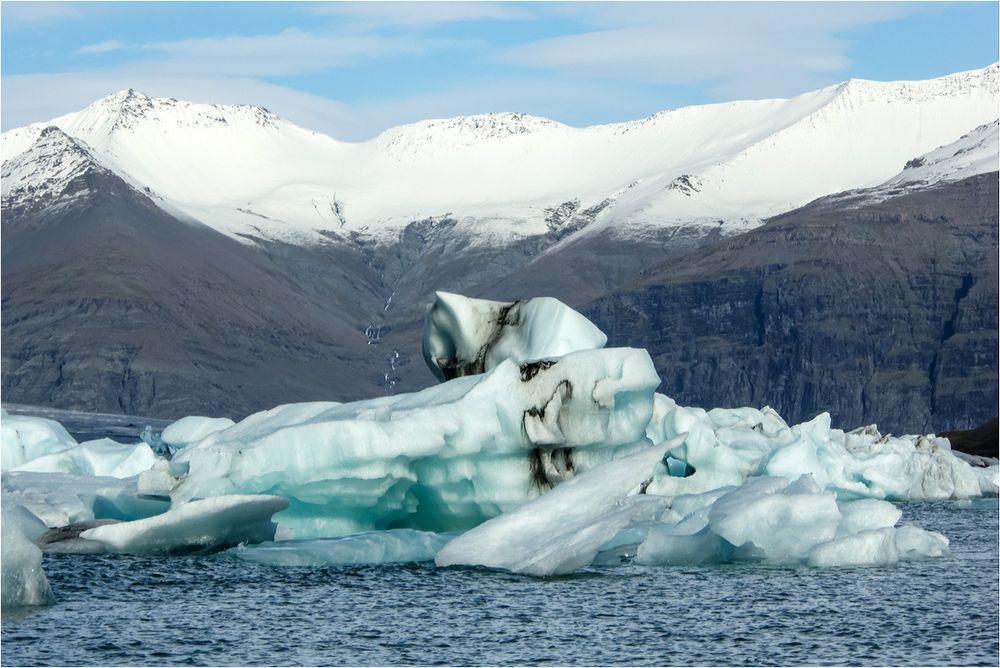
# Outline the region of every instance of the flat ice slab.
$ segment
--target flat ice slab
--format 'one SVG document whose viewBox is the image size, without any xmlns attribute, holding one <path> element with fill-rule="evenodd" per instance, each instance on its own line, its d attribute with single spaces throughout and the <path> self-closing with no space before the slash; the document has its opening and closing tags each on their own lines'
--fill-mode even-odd
<svg viewBox="0 0 1000 668">
<path fill-rule="evenodd" d="M 190 554 L 216 552 L 242 543 L 257 543 L 273 539 L 276 526 L 271 520 L 272 515 L 288 507 L 288 502 L 281 497 L 268 495 L 229 495 L 183 503 L 160 515 L 145 519 L 104 525 L 89 529 L 79 534 L 80 538 L 102 544 L 107 552 L 134 554 Z"/>
</svg>

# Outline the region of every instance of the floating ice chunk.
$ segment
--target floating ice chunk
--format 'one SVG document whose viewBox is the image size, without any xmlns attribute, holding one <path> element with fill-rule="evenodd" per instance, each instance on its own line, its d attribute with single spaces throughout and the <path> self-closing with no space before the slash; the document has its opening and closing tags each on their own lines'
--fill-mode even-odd
<svg viewBox="0 0 1000 668">
<path fill-rule="evenodd" d="M 103 544 L 108 552 L 134 554 L 190 554 L 215 552 L 243 543 L 258 543 L 274 539 L 276 525 L 271 520 L 272 515 L 288 507 L 288 502 L 280 497 L 269 495 L 231 495 L 183 503 L 160 515 L 145 519 L 104 525 L 82 531 L 78 536 L 88 541 L 95 541 Z"/>
<path fill-rule="evenodd" d="M 234 549 L 231 554 L 248 561 L 285 566 L 308 566 L 407 563 L 433 560 L 438 551 L 453 538 L 454 534 L 442 534 L 405 529 L 371 532 L 337 538 L 270 542 Z"/>
<path fill-rule="evenodd" d="M 686 464 L 685 477 L 677 477 L 678 466 L 665 469 L 649 487 L 649 492 L 670 496 L 702 492 L 725 485 L 735 485 L 752 476 L 777 476 L 792 480 L 808 472 L 820 488 L 837 493 L 843 499 L 870 498 L 896 500 L 928 500 L 975 497 L 1000 487 L 1000 468 L 974 467 L 952 454 L 947 440 L 929 436 L 884 436 L 872 425 L 847 433 L 830 427 L 830 415 L 824 413 L 807 422 L 790 427 L 770 408 L 758 410 L 750 408 L 704 410 L 681 407 L 667 397 L 655 395 L 653 416 L 647 428 L 647 435 L 654 440 L 669 438 L 685 430 L 690 437 L 670 453 L 670 458 Z"/>
<path fill-rule="evenodd" d="M 520 505 L 574 474 L 649 445 L 644 435 L 652 410 L 652 395 L 659 381 L 647 352 L 633 348 L 574 352 L 526 375 L 516 363 L 506 360 L 486 374 L 455 379 L 418 392 L 346 404 L 295 404 L 259 413 L 178 452 L 166 469 L 162 464 L 139 477 L 144 494 L 169 494 L 175 502 L 235 493 L 275 493 L 287 498 L 292 506 L 277 519 L 298 538 L 330 537 L 393 527 L 439 531 L 464 530 Z"/>
<path fill-rule="evenodd" d="M 708 516 L 710 529 L 737 548 L 742 548 L 747 554 L 776 562 L 792 561 L 806 557 L 812 546 L 832 539 L 836 534 L 841 518 L 834 494 L 802 493 L 801 486 L 789 493 L 788 481 L 781 478 L 764 477 L 749 480 L 740 487 L 719 498 L 711 507 Z"/>
<path fill-rule="evenodd" d="M 863 531 L 816 546 L 810 552 L 808 562 L 810 566 L 835 567 L 885 566 L 893 565 L 899 561 L 941 557 L 948 554 L 949 540 L 940 533 L 927 531 L 916 526 L 904 526 L 896 528 L 884 528 Z"/>
<path fill-rule="evenodd" d="M 694 534 L 676 534 L 668 526 L 660 526 L 649 530 L 647 538 L 638 548 L 635 561 L 644 565 L 697 565 L 707 563 L 726 563 L 733 560 L 735 552 L 733 545 L 706 527 Z"/>
<path fill-rule="evenodd" d="M 5 502 L 21 505 L 48 527 L 59 527 L 75 523 L 99 519 L 133 520 L 152 516 L 166 511 L 169 507 L 169 499 L 158 499 L 140 496 L 136 478 L 84 477 L 61 473 L 41 473 L 22 471 L 3 472 L 2 481 L 2 491 Z"/>
<path fill-rule="evenodd" d="M 78 444 L 61 424 L 53 420 L 28 416 L 10 415 L 5 412 L 0 418 L 0 460 L 3 470 L 13 469 L 39 457 L 58 452 Z"/>
<path fill-rule="evenodd" d="M 437 292 L 435 301 L 425 318 L 423 338 L 423 353 L 426 362 L 439 381 L 489 371 L 507 358 L 518 363 L 562 356 L 572 352 L 604 348 L 607 336 L 585 317 L 556 299 L 545 297 L 507 303 L 470 298 L 446 292 Z"/>
<path fill-rule="evenodd" d="M 643 495 L 629 497 L 652 473 L 653 469 L 674 442 L 669 442 L 648 448 L 624 458 L 606 463 L 563 483 L 541 497 L 466 532 L 441 549 L 435 560 L 438 566 L 475 565 L 538 576 L 570 573 L 590 564 L 600 548 L 625 527 L 637 521 L 653 519 L 662 513 L 665 499 Z"/>
<path fill-rule="evenodd" d="M 234 421 L 228 418 L 216 418 L 197 416 L 187 416 L 167 426 L 160 435 L 161 441 L 174 448 L 182 448 L 201 440 L 211 434 L 235 425 Z"/>
<path fill-rule="evenodd" d="M 41 550 L 31 542 L 26 533 L 22 517 L 16 512 L 5 507 L 0 518 L 2 525 L 0 541 L 0 568 L 2 575 L 0 594 L 3 608 L 26 606 L 46 605 L 54 601 L 52 591 L 41 564 L 42 556 Z"/>
<path fill-rule="evenodd" d="M 847 535 L 861 532 L 894 527 L 902 515 L 902 511 L 896 506 L 889 502 L 873 499 L 863 499 L 838 503 L 842 518 L 840 530 L 840 535 Z"/>
<path fill-rule="evenodd" d="M 915 560 L 941 557 L 949 554 L 949 541 L 945 536 L 938 532 L 927 531 L 919 527 L 907 525 L 895 528 L 895 542 L 900 560 Z"/>
<path fill-rule="evenodd" d="M 16 471 L 50 472 L 55 473 L 59 472 L 82 476 L 104 476 L 122 478 L 134 476 L 150 468 L 158 459 L 148 444 L 140 443 L 133 445 L 122 444 L 106 438 L 101 440 L 88 441 L 54 453 L 35 458 L 15 468 Z"/>
<path fill-rule="evenodd" d="M 897 564 L 899 557 L 895 537 L 895 530 L 890 527 L 874 530 L 864 531 L 815 546 L 810 551 L 808 557 L 808 565 L 818 567 L 842 567 L 887 566 Z"/>
</svg>

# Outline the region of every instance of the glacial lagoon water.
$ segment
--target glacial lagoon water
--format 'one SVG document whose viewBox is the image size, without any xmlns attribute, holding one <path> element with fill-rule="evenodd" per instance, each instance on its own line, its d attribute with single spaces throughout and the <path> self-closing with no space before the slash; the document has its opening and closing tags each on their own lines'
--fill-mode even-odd
<svg viewBox="0 0 1000 668">
<path fill-rule="evenodd" d="M 969 503 L 904 504 L 902 524 L 911 522 L 946 534 L 951 540 L 951 557 L 884 568 L 844 569 L 778 568 L 747 564 L 709 567 L 651 568 L 632 564 L 588 569 L 573 576 L 540 579 L 469 568 L 436 569 L 432 564 L 368 567 L 281 567 L 247 562 L 225 553 L 205 557 L 152 558 L 106 555 L 48 555 L 43 562 L 58 601 L 54 606 L 3 615 L 0 661 L 4 665 L 509 665 L 513 664 L 586 665 L 997 665 L 1000 655 L 998 632 L 998 514 L 996 498 Z"/>
</svg>

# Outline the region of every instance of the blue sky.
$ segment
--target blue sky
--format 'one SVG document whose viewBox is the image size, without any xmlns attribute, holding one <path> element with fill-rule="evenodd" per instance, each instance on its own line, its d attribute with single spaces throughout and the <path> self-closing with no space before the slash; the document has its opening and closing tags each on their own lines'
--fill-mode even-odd
<svg viewBox="0 0 1000 668">
<path fill-rule="evenodd" d="M 494 111 L 521 111 L 578 126 L 640 118 L 668 108 L 729 100 L 792 96 L 851 78 L 883 80 L 923 79 L 986 66 L 1000 59 L 998 2 L 613 3 L 449 3 L 35 2 L 0 3 L 0 86 L 0 119 L 4 130 L 74 111 L 107 94 L 130 86 L 150 94 L 207 102 L 259 104 L 302 125 L 347 140 L 366 139 L 393 125 L 424 119 Z"/>
</svg>

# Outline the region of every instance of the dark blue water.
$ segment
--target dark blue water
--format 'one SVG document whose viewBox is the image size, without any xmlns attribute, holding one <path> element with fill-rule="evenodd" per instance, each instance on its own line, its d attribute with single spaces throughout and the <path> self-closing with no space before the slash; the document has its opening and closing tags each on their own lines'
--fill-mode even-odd
<svg viewBox="0 0 1000 668">
<path fill-rule="evenodd" d="M 633 565 L 589 570 L 572 577 L 537 579 L 475 569 L 435 569 L 431 564 L 373 567 L 287 568 L 249 563 L 223 554 L 196 558 L 145 558 L 122 556 L 47 556 L 44 564 L 59 603 L 48 608 L 3 616 L 0 661 L 4 665 L 280 665 L 517 664 L 689 665 L 698 664 L 997 665 L 1000 657 L 998 634 L 998 514 L 995 502 L 965 509 L 952 504 L 905 504 L 903 520 L 945 533 L 953 541 L 951 558 L 875 569 L 826 570 L 745 565 L 689 568 L 646 568 Z"/>
</svg>

